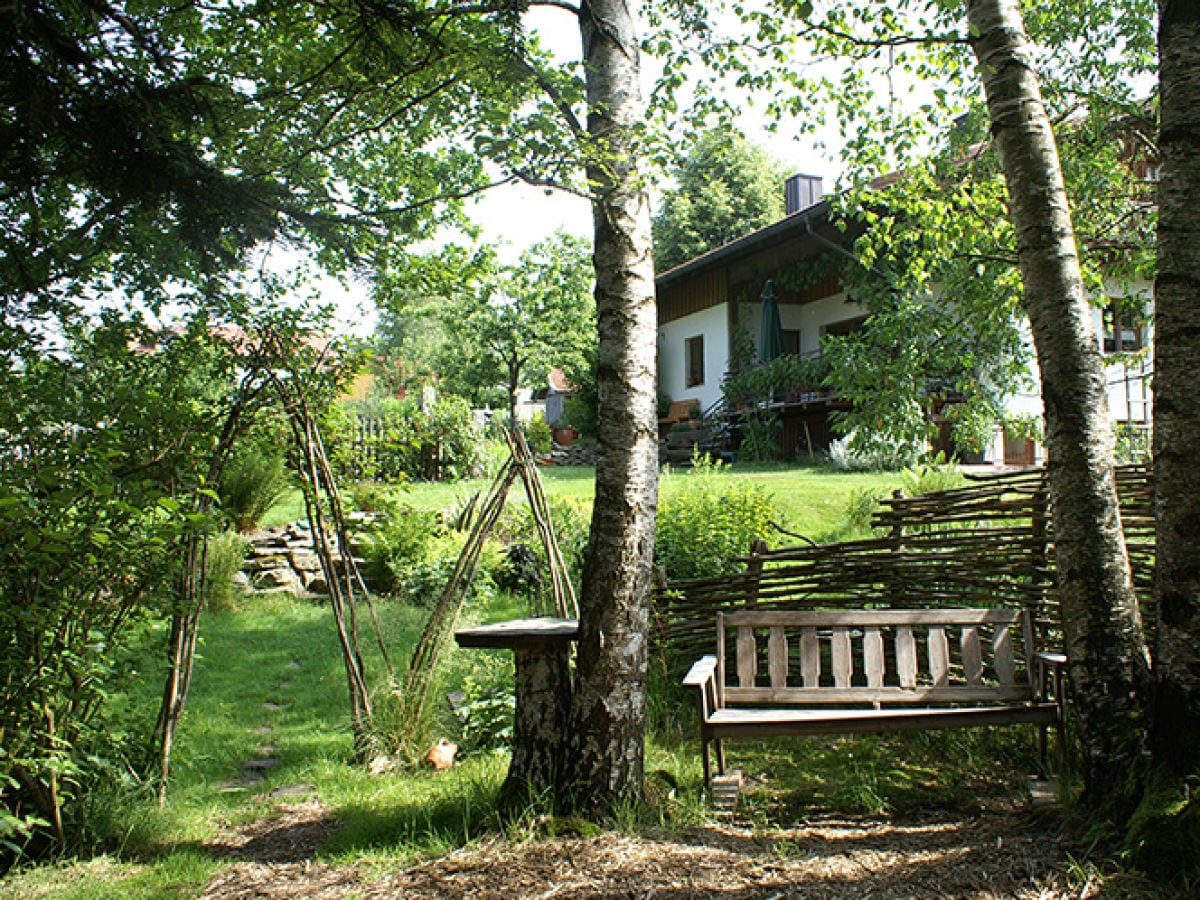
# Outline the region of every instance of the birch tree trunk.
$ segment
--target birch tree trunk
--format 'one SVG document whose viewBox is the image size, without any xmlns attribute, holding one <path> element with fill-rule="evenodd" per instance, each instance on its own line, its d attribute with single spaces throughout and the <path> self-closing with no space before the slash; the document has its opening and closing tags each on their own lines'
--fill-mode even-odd
<svg viewBox="0 0 1200 900">
<path fill-rule="evenodd" d="M 1183 777 L 1197 770 L 1200 741 L 1200 553 L 1196 550 L 1200 534 L 1200 217 L 1200 2 L 1196 0 L 1160 0 L 1160 159 L 1158 249 L 1155 320 L 1154 447 L 1157 535 L 1157 555 L 1154 591 L 1157 622 L 1154 659 L 1155 689 L 1151 734 L 1153 757 Z"/>
<path fill-rule="evenodd" d="M 1070 676 L 1083 755 L 1084 803 L 1122 817 L 1136 799 L 1129 773 L 1145 747 L 1141 715 L 1149 676 L 1149 661 L 1122 532 L 1113 471 L 1112 439 L 1101 356 L 1081 278 L 1074 235 L 1055 142 L 1042 101 L 1033 56 L 1016 0 L 966 0 L 972 44 L 985 90 L 990 120 L 1009 191 L 1020 267 L 1041 377 L 1059 589 Z"/>
<path fill-rule="evenodd" d="M 645 114 L 639 81 L 639 49 L 634 10 L 627 0 L 584 0 L 579 18 L 587 83 L 589 159 L 587 173 L 593 191 L 594 259 L 599 340 L 597 382 L 599 454 L 594 508 L 580 600 L 580 633 L 571 717 L 573 740 L 562 798 L 581 811 L 602 813 L 639 794 L 643 773 L 648 625 L 657 483 L 656 376 L 656 322 L 649 200 L 634 141 Z"/>
</svg>

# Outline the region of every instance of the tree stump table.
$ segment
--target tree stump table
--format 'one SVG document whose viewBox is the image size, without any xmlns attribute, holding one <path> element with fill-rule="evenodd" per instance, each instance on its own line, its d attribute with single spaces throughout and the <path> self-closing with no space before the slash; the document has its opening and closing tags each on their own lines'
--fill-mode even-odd
<svg viewBox="0 0 1200 900">
<path fill-rule="evenodd" d="M 567 737 L 571 695 L 570 644 L 577 639 L 579 629 L 577 620 L 546 617 L 532 617 L 461 629 L 455 633 L 456 642 L 463 648 L 510 649 L 514 655 L 515 708 L 512 756 L 509 771 L 500 794 L 500 807 L 509 810 L 523 808 L 531 796 L 554 790 Z"/>
</svg>

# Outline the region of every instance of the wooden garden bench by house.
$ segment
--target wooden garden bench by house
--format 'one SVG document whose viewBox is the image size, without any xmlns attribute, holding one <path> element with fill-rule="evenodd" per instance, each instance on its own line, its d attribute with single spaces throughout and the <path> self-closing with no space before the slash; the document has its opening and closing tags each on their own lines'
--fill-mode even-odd
<svg viewBox="0 0 1200 900">
<path fill-rule="evenodd" d="M 710 745 L 715 742 L 718 772 L 725 774 L 724 738 L 876 732 L 1027 723 L 1040 725 L 1043 754 L 1047 726 L 1062 726 L 1062 672 L 1065 656 L 1037 651 L 1031 614 L 1025 609 L 922 609 L 744 610 L 717 614 L 717 653 L 695 662 L 683 683 L 698 690 L 705 782 L 712 785 Z M 733 665 L 727 667 L 727 638 L 734 648 Z"/>
<path fill-rule="evenodd" d="M 666 415 L 657 420 L 660 428 L 690 421 L 700 417 L 700 403 L 695 398 L 671 402 Z"/>
</svg>

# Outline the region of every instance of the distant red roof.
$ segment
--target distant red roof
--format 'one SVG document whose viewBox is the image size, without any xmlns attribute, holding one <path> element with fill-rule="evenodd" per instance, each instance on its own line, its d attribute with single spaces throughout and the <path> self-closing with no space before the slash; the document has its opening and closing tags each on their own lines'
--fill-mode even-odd
<svg viewBox="0 0 1200 900">
<path fill-rule="evenodd" d="M 570 393 L 574 388 L 570 384 L 561 368 L 552 368 L 549 374 L 549 383 L 552 390 L 559 393 Z"/>
</svg>

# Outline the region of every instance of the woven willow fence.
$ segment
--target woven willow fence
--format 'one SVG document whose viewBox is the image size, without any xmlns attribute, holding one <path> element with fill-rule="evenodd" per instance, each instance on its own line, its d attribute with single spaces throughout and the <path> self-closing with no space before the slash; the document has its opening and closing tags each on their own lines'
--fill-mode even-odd
<svg viewBox="0 0 1200 900">
<path fill-rule="evenodd" d="M 766 549 L 764 545 L 741 561 L 746 569 L 735 574 L 659 584 L 655 596 L 655 634 L 670 656 L 687 660 L 712 649 L 716 610 L 750 606 L 793 609 L 843 607 L 1030 606 L 1044 630 L 1057 630 L 1058 617 L 1049 497 L 1043 470 L 975 478 L 963 488 L 908 498 L 900 494 L 880 501 L 871 523 L 880 537 L 859 541 Z M 1117 481 L 1135 585 L 1142 603 L 1149 602 L 1154 551 L 1154 529 L 1151 480 L 1146 467 L 1127 466 L 1118 469 Z"/>
</svg>

